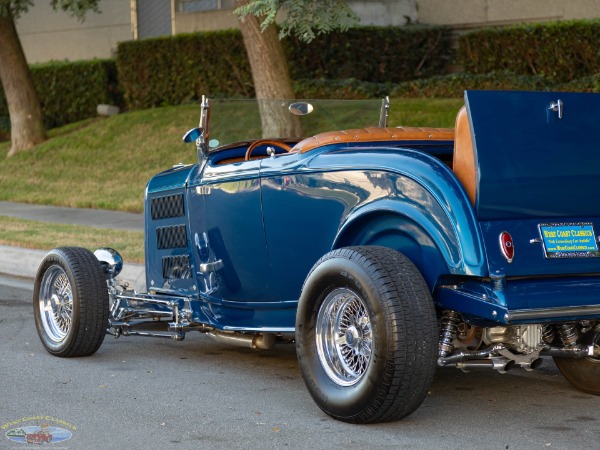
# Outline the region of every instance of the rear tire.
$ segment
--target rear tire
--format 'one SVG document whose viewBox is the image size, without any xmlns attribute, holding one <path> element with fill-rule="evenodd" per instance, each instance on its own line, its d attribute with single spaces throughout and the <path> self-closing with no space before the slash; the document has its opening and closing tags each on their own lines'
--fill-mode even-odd
<svg viewBox="0 0 600 450">
<path fill-rule="evenodd" d="M 600 359 L 592 357 L 578 358 L 568 358 L 554 357 L 554 362 L 564 377 L 578 389 L 584 392 L 595 395 L 600 395 Z M 591 333 L 583 336 L 582 342 L 586 345 L 600 345 L 600 334 Z"/>
<path fill-rule="evenodd" d="M 62 247 L 50 251 L 41 263 L 35 280 L 33 302 L 36 327 L 42 343 L 48 352 L 56 356 L 65 357 L 87 356 L 96 352 L 102 343 L 108 326 L 109 301 L 106 279 L 100 263 L 89 250 L 77 247 Z"/>
<path fill-rule="evenodd" d="M 296 348 L 302 374 L 311 396 L 323 411 L 336 419 L 353 423 L 371 423 L 397 420 L 414 412 L 425 399 L 435 371 L 438 341 L 438 330 L 436 316 L 430 292 L 418 269 L 402 254 L 386 247 L 350 247 L 333 251 L 327 254 L 316 263 L 305 282 L 299 304 L 296 322 Z"/>
</svg>

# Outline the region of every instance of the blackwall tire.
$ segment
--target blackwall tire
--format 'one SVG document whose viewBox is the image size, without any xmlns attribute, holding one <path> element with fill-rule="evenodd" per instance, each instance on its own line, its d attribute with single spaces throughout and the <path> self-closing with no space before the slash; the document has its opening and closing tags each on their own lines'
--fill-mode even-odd
<svg viewBox="0 0 600 450">
<path fill-rule="evenodd" d="M 336 419 L 353 423 L 368 423 L 398 420 L 414 412 L 425 399 L 435 372 L 438 342 L 438 330 L 436 316 L 430 292 L 421 274 L 408 258 L 396 251 L 382 247 L 349 247 L 330 252 L 316 263 L 305 282 L 299 304 L 296 321 L 296 348 L 302 374 L 311 396 L 323 411 Z"/>
<path fill-rule="evenodd" d="M 600 358 L 589 357 L 581 358 L 569 358 L 553 357 L 554 361 L 559 370 L 566 379 L 578 389 L 584 392 L 595 395 L 600 395 Z M 591 332 L 583 336 L 582 341 L 585 345 L 600 345 L 600 334 Z"/>
<path fill-rule="evenodd" d="M 87 356 L 96 352 L 103 342 L 108 325 L 109 302 L 106 278 L 99 262 L 90 250 L 77 247 L 62 247 L 50 251 L 41 262 L 34 284 L 33 305 L 36 327 L 42 343 L 48 352 L 56 356 L 65 357 Z"/>
</svg>

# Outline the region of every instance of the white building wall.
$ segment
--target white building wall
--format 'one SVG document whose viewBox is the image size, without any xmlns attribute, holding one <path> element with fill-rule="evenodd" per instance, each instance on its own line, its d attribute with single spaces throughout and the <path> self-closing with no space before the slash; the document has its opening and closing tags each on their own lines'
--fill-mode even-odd
<svg viewBox="0 0 600 450">
<path fill-rule="evenodd" d="M 19 18 L 16 24 L 28 63 L 44 62 L 51 60 L 74 60 L 112 57 L 119 41 L 132 40 L 131 5 L 130 0 L 103 0 L 99 3 L 100 15 L 89 11 L 86 15 L 85 21 L 81 22 L 62 11 L 53 11 L 49 0 L 35 2 L 33 7 Z"/>
<path fill-rule="evenodd" d="M 416 0 L 366 0 L 360 1 L 348 0 L 348 6 L 360 17 L 360 25 L 398 26 L 416 22 L 418 20 Z M 239 28 L 237 16 L 233 13 L 234 7 L 227 1 L 226 6 L 219 10 L 199 12 L 175 12 L 175 28 L 177 33 L 216 30 L 230 28 Z"/>
<path fill-rule="evenodd" d="M 409 23 L 413 23 L 418 20 L 417 7 L 417 0 L 374 0 L 358 1 L 348 0 L 348 5 L 360 18 L 360 25 L 395 26 L 400 26 Z"/>
<path fill-rule="evenodd" d="M 119 42 L 133 39 L 137 30 L 135 20 L 135 5 L 141 2 L 168 2 L 173 6 L 171 11 L 175 11 L 173 21 L 173 31 L 177 33 L 234 28 L 238 26 L 237 18 L 233 13 L 232 0 L 220 0 L 221 10 L 185 13 L 177 10 L 175 0 L 102 0 L 99 4 L 102 14 L 88 13 L 83 23 L 61 11 L 55 12 L 50 6 L 50 0 L 37 0 L 30 10 L 17 21 L 17 28 L 29 63 L 43 62 L 51 60 L 73 60 L 112 57 Z M 600 0 L 361 0 L 348 0 L 348 5 L 360 16 L 362 25 L 403 25 L 407 23 L 438 24 L 449 25 L 460 29 L 513 23 L 600 17 Z"/>
<path fill-rule="evenodd" d="M 600 17 L 600 0 L 417 0 L 418 18 L 419 23 L 431 24 L 450 25 L 458 27 L 474 27 L 500 25 L 523 22 L 540 22 L 553 20 L 588 19 Z"/>
</svg>

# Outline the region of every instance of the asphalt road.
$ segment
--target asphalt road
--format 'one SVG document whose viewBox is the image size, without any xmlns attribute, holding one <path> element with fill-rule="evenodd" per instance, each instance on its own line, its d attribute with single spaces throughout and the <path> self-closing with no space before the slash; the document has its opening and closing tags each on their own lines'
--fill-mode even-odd
<svg viewBox="0 0 600 450">
<path fill-rule="evenodd" d="M 31 281 L 0 277 L 0 448 L 51 448 L 47 445 L 15 443 L 4 436 L 8 430 L 49 420 L 51 424 L 71 431 L 72 439 L 51 444 L 52 449 L 139 449 L 258 448 L 262 449 L 305 448 L 532 449 L 591 449 L 600 447 L 600 398 L 576 391 L 562 377 L 548 358 L 539 372 L 515 371 L 505 375 L 489 372 L 463 374 L 455 369 L 439 369 L 426 402 L 413 414 L 400 422 L 363 426 L 350 425 L 332 420 L 318 409 L 305 389 L 299 371 L 293 346 L 286 345 L 260 352 L 218 344 L 197 333 L 189 333 L 183 342 L 138 337 L 108 338 L 93 357 L 62 359 L 47 354 L 39 342 L 34 324 L 31 303 Z"/>
</svg>

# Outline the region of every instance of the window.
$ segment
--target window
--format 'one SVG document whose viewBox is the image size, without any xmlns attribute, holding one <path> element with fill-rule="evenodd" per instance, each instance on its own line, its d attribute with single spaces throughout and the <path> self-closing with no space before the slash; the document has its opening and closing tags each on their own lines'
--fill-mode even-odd
<svg viewBox="0 0 600 450">
<path fill-rule="evenodd" d="M 234 0 L 177 0 L 177 12 L 188 13 L 198 12 L 202 12 L 225 9 L 234 9 Z"/>
</svg>

